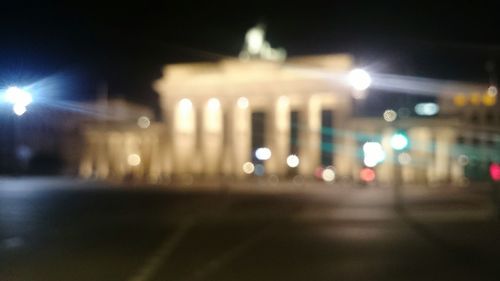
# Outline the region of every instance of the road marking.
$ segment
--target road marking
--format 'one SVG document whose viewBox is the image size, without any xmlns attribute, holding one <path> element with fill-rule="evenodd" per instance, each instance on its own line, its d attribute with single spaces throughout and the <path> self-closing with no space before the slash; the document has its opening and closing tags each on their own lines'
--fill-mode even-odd
<svg viewBox="0 0 500 281">
<path fill-rule="evenodd" d="M 138 271 L 132 278 L 128 279 L 130 281 L 145 281 L 150 280 L 154 277 L 158 270 L 168 259 L 187 232 L 191 229 L 194 224 L 194 219 L 185 219 L 173 234 L 166 237 L 158 248 L 154 253 Z"/>
<path fill-rule="evenodd" d="M 278 229 L 274 226 L 270 226 L 261 230 L 254 235 L 247 238 L 235 246 L 226 251 L 220 255 L 210 260 L 203 266 L 202 266 L 193 272 L 192 275 L 184 280 L 203 280 L 208 275 L 218 270 L 228 264 L 253 246 L 272 233 Z"/>
</svg>

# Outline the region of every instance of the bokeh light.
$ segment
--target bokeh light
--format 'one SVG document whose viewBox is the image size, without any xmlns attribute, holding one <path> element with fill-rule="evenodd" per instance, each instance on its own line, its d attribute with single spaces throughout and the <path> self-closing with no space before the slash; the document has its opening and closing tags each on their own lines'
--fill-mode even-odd
<svg viewBox="0 0 500 281">
<path fill-rule="evenodd" d="M 392 122 L 396 120 L 397 118 L 397 114 L 394 110 L 390 109 L 388 109 L 384 111 L 383 116 L 384 120 L 388 122 Z"/>
<path fill-rule="evenodd" d="M 333 167 L 330 166 L 324 169 L 323 170 L 321 174 L 321 178 L 326 182 L 331 182 L 335 180 L 335 172 L 333 168 Z"/>
<path fill-rule="evenodd" d="M 260 164 L 259 164 L 255 165 L 255 167 L 254 174 L 258 176 L 263 176 L 265 173 L 265 169 L 264 165 Z"/>
<path fill-rule="evenodd" d="M 129 154 L 127 158 L 127 163 L 131 166 L 136 166 L 140 165 L 141 161 L 141 159 L 139 155 L 134 153 L 133 154 Z"/>
<path fill-rule="evenodd" d="M 32 100 L 32 95 L 28 92 L 18 87 L 12 86 L 5 91 L 5 100 L 9 103 L 16 105 L 16 104 L 21 105 L 25 107 L 32 103 L 33 99 Z"/>
<path fill-rule="evenodd" d="M 294 168 L 298 166 L 300 162 L 299 157 L 297 155 L 291 154 L 293 155 L 289 155 L 286 160 L 287 165 L 291 168 Z"/>
<path fill-rule="evenodd" d="M 145 116 L 141 116 L 140 118 L 139 116 L 137 123 L 139 127 L 145 129 L 149 127 L 151 122 L 149 118 Z"/>
<path fill-rule="evenodd" d="M 400 133 L 395 133 L 391 138 L 390 143 L 392 148 L 396 150 L 401 150 L 405 149 L 408 145 L 409 143 L 408 138 L 404 135 Z"/>
<path fill-rule="evenodd" d="M 242 167 L 244 173 L 248 174 L 252 174 L 255 170 L 255 167 L 253 163 L 249 162 L 245 162 Z"/>
<path fill-rule="evenodd" d="M 490 96 L 497 96 L 498 90 L 496 86 L 490 86 L 487 91 L 487 94 Z"/>
<path fill-rule="evenodd" d="M 491 163 L 489 169 L 491 179 L 495 181 L 500 181 L 500 164 L 498 163 Z"/>
<path fill-rule="evenodd" d="M 363 146 L 364 158 L 363 163 L 364 161 L 365 166 L 370 167 L 374 167 L 385 160 L 385 153 L 381 144 L 377 142 L 366 142 Z"/>
<path fill-rule="evenodd" d="M 412 159 L 410 154 L 409 154 L 405 152 L 404 153 L 400 153 L 398 156 L 398 162 L 402 165 L 406 165 L 410 164 Z"/>
<path fill-rule="evenodd" d="M 25 106 L 21 104 L 14 104 L 13 107 L 13 112 L 18 116 L 20 116 L 24 114 L 27 110 L 26 106 Z"/>
<path fill-rule="evenodd" d="M 369 168 L 363 168 L 360 172 L 360 177 L 362 181 L 367 182 L 371 182 L 375 180 L 376 176 L 375 171 Z"/>
<path fill-rule="evenodd" d="M 438 105 L 435 103 L 418 103 L 414 108 L 416 114 L 422 116 L 431 116 L 436 115 L 439 111 L 440 110 L 439 105 Z"/>
<path fill-rule="evenodd" d="M 468 101 L 466 96 L 462 94 L 459 94 L 453 97 L 453 103 L 456 105 L 454 106 L 462 107 L 466 105 Z"/>
<path fill-rule="evenodd" d="M 484 96 L 483 94 L 482 101 L 483 105 L 488 106 L 492 106 L 496 104 L 496 99 L 497 99 L 496 95 L 485 94 Z"/>
<path fill-rule="evenodd" d="M 480 93 L 476 92 L 475 91 L 472 95 L 471 93 L 470 99 L 470 103 L 473 105 L 480 105 L 481 103 L 482 98 Z"/>
<path fill-rule="evenodd" d="M 262 148 L 258 148 L 255 152 L 255 157 L 259 160 L 268 160 L 270 159 L 272 154 L 270 149 L 266 147 L 260 147 Z"/>
<path fill-rule="evenodd" d="M 355 89 L 361 91 L 365 90 L 371 85 L 372 81 L 370 74 L 366 71 L 362 69 L 353 69 L 348 75 L 348 81 L 351 86 Z"/>
<path fill-rule="evenodd" d="M 304 183 L 304 179 L 303 176 L 299 175 L 295 175 L 293 178 L 293 183 L 297 185 L 302 185 Z"/>
</svg>

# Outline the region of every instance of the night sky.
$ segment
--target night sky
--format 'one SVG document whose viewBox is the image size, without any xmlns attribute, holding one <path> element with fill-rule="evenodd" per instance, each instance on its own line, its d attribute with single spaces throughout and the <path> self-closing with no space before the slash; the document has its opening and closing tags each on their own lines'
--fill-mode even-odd
<svg viewBox="0 0 500 281">
<path fill-rule="evenodd" d="M 52 78 L 52 94 L 62 99 L 75 100 L 95 98 L 98 85 L 107 82 L 111 96 L 123 96 L 142 104 L 156 105 L 157 96 L 151 88 L 151 82 L 159 77 L 162 65 L 173 62 L 208 61 L 237 56 L 242 46 L 245 32 L 259 21 L 267 24 L 267 38 L 273 47 L 284 47 L 290 56 L 339 52 L 347 52 L 355 55 L 360 65 L 366 65 L 380 72 L 433 78 L 485 82 L 489 79 L 484 64 L 489 60 L 496 61 L 500 52 L 499 9 L 491 2 L 470 1 L 462 2 L 409 4 L 404 1 L 385 2 L 375 1 L 303 1 L 293 4 L 288 1 L 184 1 L 180 2 L 125 1 L 115 2 L 67 1 L 68 3 L 45 1 L 7 1 L 2 6 L 0 20 L 0 87 L 12 84 L 26 84 L 48 77 Z"/>
</svg>

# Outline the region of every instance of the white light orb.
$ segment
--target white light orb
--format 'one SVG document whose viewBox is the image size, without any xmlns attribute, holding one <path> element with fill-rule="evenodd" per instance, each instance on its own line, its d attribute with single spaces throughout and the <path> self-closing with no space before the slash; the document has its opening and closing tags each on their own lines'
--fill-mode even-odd
<svg viewBox="0 0 500 281">
<path fill-rule="evenodd" d="M 401 150 L 407 147 L 408 145 L 408 141 L 407 137 L 399 133 L 392 136 L 390 142 L 391 147 L 396 150 Z"/>
<path fill-rule="evenodd" d="M 135 154 L 129 154 L 127 158 L 127 163 L 131 166 L 136 166 L 140 165 L 141 161 L 141 159 L 139 155 L 134 153 Z"/>
<path fill-rule="evenodd" d="M 398 162 L 402 165 L 406 165 L 410 164 L 412 159 L 410 154 L 406 153 L 402 153 L 398 155 Z"/>
<path fill-rule="evenodd" d="M 389 110 L 385 110 L 383 114 L 383 119 L 387 122 L 392 122 L 396 120 L 397 119 L 397 115 L 396 111 L 395 111 L 391 109 L 387 109 Z"/>
<path fill-rule="evenodd" d="M 418 103 L 414 108 L 416 114 L 422 116 L 431 116 L 436 115 L 439 111 L 440 110 L 439 105 L 438 105 L 435 103 Z"/>
<path fill-rule="evenodd" d="M 270 159 L 272 154 L 270 149 L 266 147 L 260 147 L 262 148 L 258 148 L 255 152 L 255 155 L 258 160 L 268 160 Z"/>
<path fill-rule="evenodd" d="M 497 87 L 494 86 L 490 86 L 487 91 L 487 93 L 488 95 L 493 97 L 497 95 L 498 91 Z"/>
<path fill-rule="evenodd" d="M 328 167 L 324 169 L 321 174 L 321 178 L 326 182 L 331 182 L 335 180 L 335 171 L 330 167 Z"/>
<path fill-rule="evenodd" d="M 297 155 L 291 154 L 293 155 L 289 155 L 286 160 L 287 165 L 291 168 L 294 168 L 298 166 L 300 162 L 299 157 Z"/>
<path fill-rule="evenodd" d="M 24 114 L 27 110 L 26 106 L 25 106 L 21 104 L 14 104 L 13 107 L 13 112 L 18 116 L 20 116 Z"/>
<path fill-rule="evenodd" d="M 220 104 L 219 100 L 216 98 L 210 98 L 207 103 L 207 106 L 209 110 L 214 111 L 219 109 L 221 105 Z"/>
<path fill-rule="evenodd" d="M 365 166 L 370 167 L 374 167 L 385 160 L 385 153 L 381 144 L 377 142 L 366 142 L 363 146 L 364 158 L 363 163 L 364 161 Z"/>
<path fill-rule="evenodd" d="M 20 88 L 13 86 L 7 89 L 5 93 L 5 100 L 9 103 L 25 107 L 32 103 L 32 95 L 28 92 Z"/>
<path fill-rule="evenodd" d="M 249 162 L 245 162 L 242 167 L 244 173 L 247 174 L 251 174 L 255 171 L 255 167 L 253 163 Z"/>
<path fill-rule="evenodd" d="M 149 118 L 145 116 L 142 116 L 138 118 L 137 123 L 139 127 L 145 129 L 149 127 L 151 123 Z"/>
<path fill-rule="evenodd" d="M 237 102 L 237 106 L 241 109 L 247 109 L 249 107 L 249 103 L 248 99 L 244 97 L 239 97 L 241 98 L 238 98 Z"/>
<path fill-rule="evenodd" d="M 347 78 L 350 85 L 355 89 L 361 91 L 365 90 L 371 85 L 372 81 L 370 74 L 366 71 L 362 69 L 355 69 L 351 71 L 350 71 Z"/>
<path fill-rule="evenodd" d="M 365 157 L 363 160 L 364 165 L 367 167 L 371 168 L 375 167 L 378 163 L 378 161 L 376 159 L 368 157 Z"/>
</svg>

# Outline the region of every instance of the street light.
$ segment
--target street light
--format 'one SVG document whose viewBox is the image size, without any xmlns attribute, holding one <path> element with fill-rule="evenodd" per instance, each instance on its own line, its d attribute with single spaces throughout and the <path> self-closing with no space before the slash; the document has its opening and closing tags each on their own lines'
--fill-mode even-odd
<svg viewBox="0 0 500 281">
<path fill-rule="evenodd" d="M 13 111 L 16 115 L 20 116 L 24 114 L 27 110 L 27 106 L 32 103 L 33 99 L 31 94 L 25 90 L 15 86 L 10 86 L 5 92 L 5 97 L 4 97 L 6 101 L 7 102 L 13 105 Z"/>
<path fill-rule="evenodd" d="M 350 71 L 348 75 L 347 79 L 349 83 L 354 89 L 359 91 L 363 91 L 369 88 L 372 82 L 372 79 L 369 73 L 365 70 L 357 68 Z"/>
<path fill-rule="evenodd" d="M 406 149 L 409 145 L 409 140 L 405 133 L 401 132 L 397 132 L 391 137 L 390 142 L 391 147 L 396 150 L 400 151 Z"/>
</svg>

